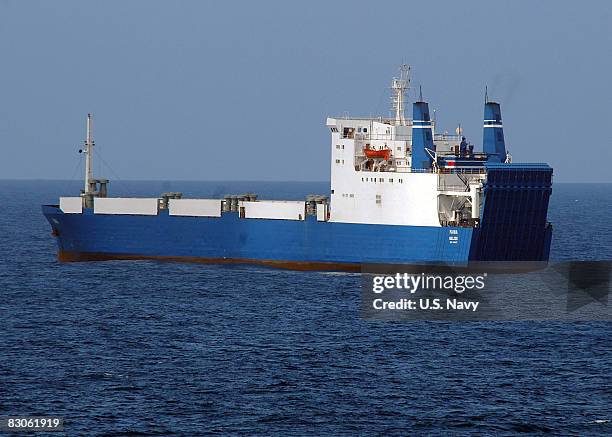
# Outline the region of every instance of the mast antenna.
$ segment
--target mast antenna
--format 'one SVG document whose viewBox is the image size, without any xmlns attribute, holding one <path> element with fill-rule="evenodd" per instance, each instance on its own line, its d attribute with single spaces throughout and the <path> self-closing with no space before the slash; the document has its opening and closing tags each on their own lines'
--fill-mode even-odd
<svg viewBox="0 0 612 437">
<path fill-rule="evenodd" d="M 404 125 L 405 123 L 404 109 L 405 105 L 405 92 L 409 89 L 410 81 L 410 66 L 406 64 L 402 64 L 399 69 L 400 73 L 399 77 L 394 77 L 392 82 L 393 102 L 393 108 L 395 112 L 395 120 L 397 125 Z"/>
<path fill-rule="evenodd" d="M 84 184 L 85 188 L 84 193 L 86 194 L 90 194 L 94 191 L 91 186 L 91 182 L 93 179 L 93 149 L 94 145 L 93 138 L 93 117 L 91 113 L 88 113 L 87 118 L 87 130 L 85 144 L 85 148 L 84 152 L 86 156 L 85 175 L 85 179 Z"/>
<path fill-rule="evenodd" d="M 488 87 L 489 86 L 485 85 L 485 103 L 488 103 Z"/>
</svg>

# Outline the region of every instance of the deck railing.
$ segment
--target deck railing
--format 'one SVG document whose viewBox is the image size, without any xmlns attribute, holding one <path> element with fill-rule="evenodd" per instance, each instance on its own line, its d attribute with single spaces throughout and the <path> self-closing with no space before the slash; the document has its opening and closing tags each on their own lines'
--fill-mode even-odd
<svg viewBox="0 0 612 437">
<path fill-rule="evenodd" d="M 394 135 L 390 133 L 388 134 L 378 134 L 353 132 L 351 133 L 341 133 L 340 138 L 344 139 L 367 140 L 386 140 L 409 141 L 412 139 L 412 135 Z M 461 137 L 457 135 L 435 134 L 434 137 L 434 141 L 451 142 L 455 142 L 459 143 Z"/>
</svg>

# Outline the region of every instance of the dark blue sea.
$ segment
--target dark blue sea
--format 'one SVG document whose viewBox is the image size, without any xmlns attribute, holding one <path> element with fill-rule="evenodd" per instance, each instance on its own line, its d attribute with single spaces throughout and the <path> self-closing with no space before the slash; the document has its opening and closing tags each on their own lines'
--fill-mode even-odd
<svg viewBox="0 0 612 437">
<path fill-rule="evenodd" d="M 56 261 L 56 245 L 39 205 L 57 202 L 57 196 L 78 194 L 79 182 L 41 181 L 0 181 L 0 289 L 0 415 L 55 415 L 65 417 L 65 435 L 308 435 L 513 435 L 525 433 L 564 435 L 612 435 L 612 322 L 377 322 L 362 319 L 360 311 L 360 276 L 356 274 L 283 271 L 260 267 L 125 261 L 62 264 Z M 549 218 L 554 224 L 552 258 L 559 260 L 612 260 L 612 185 L 555 184 Z M 111 195 L 157 195 L 163 191 L 181 191 L 187 196 L 221 196 L 228 193 L 255 192 L 265 198 L 300 198 L 309 193 L 327 193 L 328 183 L 112 182 Z"/>
</svg>

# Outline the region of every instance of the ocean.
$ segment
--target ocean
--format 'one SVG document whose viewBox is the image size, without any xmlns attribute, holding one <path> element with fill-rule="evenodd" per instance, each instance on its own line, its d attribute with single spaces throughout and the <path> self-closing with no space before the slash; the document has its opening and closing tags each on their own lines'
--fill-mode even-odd
<svg viewBox="0 0 612 437">
<path fill-rule="evenodd" d="M 0 416 L 52 415 L 65 417 L 64 435 L 305 435 L 441 435 L 545 433 L 568 435 L 612 435 L 612 322 L 406 322 L 363 320 L 360 311 L 360 274 L 283 271 L 257 266 L 189 264 L 149 261 L 118 261 L 62 264 L 56 261 L 56 244 L 39 205 L 56 202 L 59 195 L 75 195 L 81 187 L 78 181 L 0 181 L 0 234 L 2 241 L 0 256 Z M 612 184 L 554 184 L 549 217 L 554 226 L 551 258 L 555 260 L 612 260 Z M 328 193 L 328 183 L 215 182 L 116 182 L 111 182 L 110 195 L 156 196 L 163 191 L 181 191 L 186 196 L 219 196 L 251 191 L 269 199 L 301 199 L 307 194 Z"/>
</svg>

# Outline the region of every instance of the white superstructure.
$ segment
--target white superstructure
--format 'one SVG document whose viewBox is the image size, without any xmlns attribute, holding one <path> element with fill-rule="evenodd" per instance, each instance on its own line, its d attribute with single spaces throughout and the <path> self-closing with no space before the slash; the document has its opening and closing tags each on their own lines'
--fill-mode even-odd
<svg viewBox="0 0 612 437">
<path fill-rule="evenodd" d="M 331 131 L 331 204 L 329 222 L 424 226 L 441 226 L 479 217 L 480 199 L 484 170 L 481 165 L 454 167 L 455 161 L 445 163 L 444 159 L 459 157 L 457 152 L 461 139 L 461 135 L 435 134 L 435 119 L 429 126 L 413 125 L 413 120 L 404 116 L 405 94 L 409 84 L 408 67 L 402 66 L 399 79 L 395 77 L 392 82 L 394 118 L 327 118 L 326 125 Z M 432 169 L 412 169 L 412 134 L 413 128 L 418 129 L 430 129 L 434 147 L 429 153 L 433 156 Z"/>
</svg>

